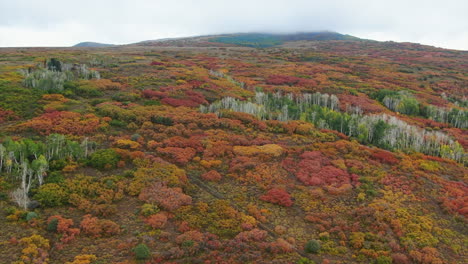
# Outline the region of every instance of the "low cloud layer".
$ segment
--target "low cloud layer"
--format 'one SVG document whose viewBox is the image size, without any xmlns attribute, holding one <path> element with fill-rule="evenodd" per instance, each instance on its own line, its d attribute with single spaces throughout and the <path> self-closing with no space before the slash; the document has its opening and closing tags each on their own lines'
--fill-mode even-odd
<svg viewBox="0 0 468 264">
<path fill-rule="evenodd" d="M 326 1 L 304 0 L 239 0 L 235 1 L 213 0 L 190 1 L 186 0 L 163 1 L 159 0 L 92 0 L 71 1 L 59 0 L 36 1 L 32 0 L 0 1 L 0 47 L 21 46 L 70 46 L 83 41 L 93 41 L 107 43 L 124 44 L 153 39 L 223 33 L 248 32 L 286 32 L 330 30 L 363 38 L 379 40 L 407 41 L 454 49 L 468 50 L 468 1 L 458 0 L 437 1 L 433 0 L 396 0 L 392 1 L 370 0 L 330 0 Z"/>
</svg>

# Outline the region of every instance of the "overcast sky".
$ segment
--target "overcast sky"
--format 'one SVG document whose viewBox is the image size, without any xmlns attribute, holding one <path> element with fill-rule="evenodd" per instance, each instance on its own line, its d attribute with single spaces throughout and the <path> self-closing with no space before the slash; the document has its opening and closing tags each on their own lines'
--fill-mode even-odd
<svg viewBox="0 0 468 264">
<path fill-rule="evenodd" d="M 153 39 L 223 33 L 246 32 L 287 32 L 329 30 L 364 38 L 379 40 L 407 41 L 454 49 L 468 50 L 468 0 L 462 0 L 324 0 L 142 0 L 0 0 L 0 46 L 69 46 L 84 41 L 124 44 Z"/>
</svg>

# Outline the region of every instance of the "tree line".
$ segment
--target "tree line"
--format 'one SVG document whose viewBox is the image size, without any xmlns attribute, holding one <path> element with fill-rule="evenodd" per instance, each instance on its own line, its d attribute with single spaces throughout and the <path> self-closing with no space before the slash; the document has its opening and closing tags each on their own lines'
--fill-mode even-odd
<svg viewBox="0 0 468 264">
<path fill-rule="evenodd" d="M 217 113 L 220 117 L 227 110 L 252 114 L 260 119 L 285 121 L 294 120 L 301 120 L 313 123 L 316 127 L 336 130 L 348 136 L 353 137 L 363 144 L 370 144 L 389 150 L 399 150 L 407 152 L 415 151 L 430 155 L 443 157 L 463 162 L 465 158 L 464 149 L 459 143 L 441 131 L 430 131 L 407 123 L 394 116 L 384 114 L 366 115 L 357 107 L 348 107 L 346 112 L 341 112 L 338 107 L 339 99 L 334 95 L 317 93 L 311 94 L 289 94 L 257 92 L 255 97 L 244 101 L 230 97 L 226 97 L 207 106 L 200 106 L 200 112 Z"/>
</svg>

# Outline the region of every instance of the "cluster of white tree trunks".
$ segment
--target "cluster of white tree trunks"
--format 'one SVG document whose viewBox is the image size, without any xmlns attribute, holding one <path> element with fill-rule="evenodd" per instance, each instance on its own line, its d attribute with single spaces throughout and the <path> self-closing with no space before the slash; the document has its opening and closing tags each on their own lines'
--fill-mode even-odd
<svg viewBox="0 0 468 264">
<path fill-rule="evenodd" d="M 78 143 L 66 140 L 64 135 L 53 134 L 48 136 L 45 143 L 36 143 L 32 141 L 11 141 L 0 143 L 0 173 L 4 173 L 11 176 L 13 182 L 19 182 L 19 187 L 11 193 L 12 199 L 20 206 L 26 209 L 29 202 L 28 194 L 31 188 L 35 184 L 41 186 L 44 182 L 44 177 L 49 167 L 49 161 L 53 159 L 79 158 L 86 157 L 94 150 L 94 144 L 89 142 L 86 137 L 81 143 Z"/>
<path fill-rule="evenodd" d="M 34 88 L 46 91 L 50 90 L 59 91 L 63 90 L 65 82 L 73 80 L 77 78 L 82 79 L 100 79 L 100 75 L 98 71 L 91 70 L 84 64 L 74 65 L 76 64 L 61 64 L 61 71 L 50 70 L 46 68 L 40 68 L 35 70 L 25 69 L 19 70 L 25 78 L 23 81 L 23 85 L 27 87 Z"/>
<path fill-rule="evenodd" d="M 385 114 L 371 115 L 364 115 L 359 107 L 347 106 L 347 113 L 340 113 L 339 108 L 339 99 L 334 95 L 317 93 L 311 94 L 284 94 L 279 93 L 272 94 L 257 92 L 254 98 L 244 101 L 230 97 L 226 97 L 208 106 L 200 105 L 200 111 L 205 113 L 210 112 L 220 116 L 224 110 L 229 110 L 251 114 L 262 120 L 275 120 L 284 121 L 301 119 L 310 121 L 321 128 L 334 129 L 353 137 L 366 138 L 366 142 L 372 142 L 375 135 L 375 130 L 379 121 L 383 122 L 388 125 L 383 136 L 379 140 L 380 145 L 386 146 L 390 149 L 421 152 L 430 155 L 439 156 L 463 162 L 465 155 L 463 147 L 445 133 L 438 131 L 430 131 L 407 123 L 394 116 Z M 318 111 L 313 106 L 320 106 L 320 110 L 333 114 L 335 118 L 340 120 L 341 125 L 332 124 L 332 120 L 317 117 Z M 294 113 L 290 113 L 291 108 L 296 109 Z"/>
<path fill-rule="evenodd" d="M 430 119 L 438 122 L 451 124 L 453 127 L 465 129 L 468 128 L 468 111 L 451 108 L 444 108 L 431 105 L 430 106 L 426 106 L 425 111 L 426 111 L 425 115 Z"/>
<path fill-rule="evenodd" d="M 279 92 L 272 94 L 260 92 L 256 92 L 253 103 L 252 101 L 243 101 L 230 97 L 226 97 L 208 106 L 201 105 L 200 108 L 201 112 L 210 112 L 219 114 L 219 111 L 223 109 L 227 109 L 238 112 L 242 112 L 251 114 L 263 120 L 273 120 L 285 121 L 298 119 L 298 116 L 291 116 L 288 109 L 288 104 L 282 103 L 283 99 L 286 98 L 293 102 L 297 105 L 299 114 L 305 111 L 312 105 L 317 105 L 329 108 L 332 110 L 338 110 L 339 104 L 339 100 L 335 95 L 323 94 L 318 92 L 313 94 L 306 93 L 297 95 L 291 93 L 284 95 Z M 278 114 L 278 109 L 280 110 Z"/>
</svg>

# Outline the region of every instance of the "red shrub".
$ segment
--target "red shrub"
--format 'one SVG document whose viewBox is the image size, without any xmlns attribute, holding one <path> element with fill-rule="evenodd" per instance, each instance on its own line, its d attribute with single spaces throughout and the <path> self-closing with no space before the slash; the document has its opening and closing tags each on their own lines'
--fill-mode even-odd
<svg viewBox="0 0 468 264">
<path fill-rule="evenodd" d="M 120 233 L 120 227 L 114 222 L 110 220 L 103 219 L 99 219 L 88 214 L 87 216 L 86 214 L 80 224 L 81 229 L 85 234 L 96 237 L 107 236 L 112 236 L 112 235 Z"/>
<path fill-rule="evenodd" d="M 237 172 L 242 172 L 246 170 L 255 168 L 257 164 L 257 163 L 250 158 L 248 157 L 243 156 L 239 156 L 234 158 L 231 160 L 229 171 L 230 173 Z"/>
<path fill-rule="evenodd" d="M 273 252 L 271 253 L 281 254 L 290 253 L 294 251 L 294 247 L 288 242 L 285 240 L 281 238 L 278 238 L 275 242 L 271 242 L 269 247 L 269 251 Z"/>
<path fill-rule="evenodd" d="M 159 182 L 157 182 L 146 188 L 139 194 L 139 199 L 148 202 L 155 202 L 162 207 L 167 210 L 172 211 L 177 209 L 182 206 L 186 205 L 190 205 L 192 203 L 192 199 L 189 195 L 184 194 L 180 188 L 170 188 Z"/>
<path fill-rule="evenodd" d="M 182 99 L 172 98 L 166 97 L 168 98 L 164 98 L 160 101 L 162 102 L 169 105 L 176 107 L 180 106 L 191 107 L 196 107 L 200 104 L 190 99 Z"/>
<path fill-rule="evenodd" d="M 204 104 L 208 103 L 205 98 L 205 96 L 201 93 L 189 90 L 184 93 L 187 95 L 190 100 L 196 103 L 200 104 Z"/>
<path fill-rule="evenodd" d="M 410 261 L 407 256 L 401 253 L 395 253 L 391 255 L 393 262 L 394 263 L 405 264 L 409 264 L 410 262 Z"/>
<path fill-rule="evenodd" d="M 201 176 L 204 180 L 213 181 L 217 181 L 221 180 L 222 176 L 216 171 L 215 170 L 211 170 L 211 171 L 205 173 Z"/>
<path fill-rule="evenodd" d="M 395 155 L 390 152 L 386 151 L 379 151 L 381 150 L 377 151 L 372 154 L 372 158 L 386 164 L 393 165 L 397 164 L 399 161 L 395 156 Z"/>
<path fill-rule="evenodd" d="M 294 85 L 300 82 L 301 80 L 302 79 L 297 77 L 285 75 L 272 75 L 268 77 L 265 82 L 268 84 L 275 85 Z"/>
<path fill-rule="evenodd" d="M 188 231 L 176 237 L 176 243 L 181 244 L 186 241 L 202 242 L 204 239 L 204 234 L 198 231 Z"/>
<path fill-rule="evenodd" d="M 246 242 L 257 241 L 263 241 L 265 240 L 267 236 L 267 232 L 263 230 L 257 229 L 256 228 L 249 231 L 245 231 L 238 234 L 234 239 L 238 241 Z"/>
<path fill-rule="evenodd" d="M 192 160 L 196 153 L 195 149 L 191 148 L 168 147 L 167 147 L 165 148 L 157 148 L 157 151 L 162 154 L 167 155 L 177 163 L 183 165 L 187 163 Z"/>
<path fill-rule="evenodd" d="M 293 202 L 289 193 L 283 189 L 279 188 L 271 188 L 266 194 L 261 196 L 260 198 L 261 200 L 284 206 L 289 207 L 293 205 Z"/>
<path fill-rule="evenodd" d="M 164 63 L 155 61 L 153 61 L 149 64 L 152 66 L 159 66 L 164 65 Z"/>
<path fill-rule="evenodd" d="M 201 138 L 199 137 L 193 136 L 189 138 L 184 138 L 179 136 L 176 136 L 166 139 L 162 142 L 165 147 L 191 148 L 195 149 L 198 152 L 203 152 L 204 148 L 201 142 Z"/>
<path fill-rule="evenodd" d="M 145 219 L 145 223 L 149 225 L 153 228 L 158 229 L 162 228 L 166 225 L 167 221 L 167 217 L 165 213 L 159 213 L 152 215 Z"/>
<path fill-rule="evenodd" d="M 385 107 L 379 104 L 375 101 L 367 97 L 367 95 L 363 94 L 359 94 L 359 96 L 352 95 L 346 94 L 341 94 L 339 97 L 340 103 L 340 107 L 342 111 L 347 111 L 346 107 L 348 106 L 359 107 L 366 113 L 376 113 L 383 112 L 385 111 Z"/>
<path fill-rule="evenodd" d="M 17 117 L 14 112 L 9 110 L 4 110 L 0 108 L 0 123 L 2 122 L 14 120 L 18 119 L 18 115 Z"/>
<path fill-rule="evenodd" d="M 81 231 L 77 228 L 71 228 L 72 225 L 73 227 L 73 220 L 64 218 L 62 216 L 58 215 L 53 215 L 55 216 L 50 216 L 47 221 L 48 224 L 50 224 L 52 220 L 56 219 L 57 221 L 57 233 L 62 234 L 60 241 L 64 243 L 66 243 L 74 239 L 80 232 Z"/>
<path fill-rule="evenodd" d="M 318 151 L 314 151 L 312 152 L 304 152 L 300 157 L 303 159 L 298 163 L 289 158 L 285 159 L 282 164 L 283 168 L 290 172 L 295 174 L 298 179 L 305 184 L 314 186 L 333 185 L 338 187 L 344 184 L 357 183 L 357 175 L 350 175 L 347 171 L 330 165 L 330 161 Z"/>
<path fill-rule="evenodd" d="M 415 250 L 410 251 L 410 255 L 411 257 L 414 261 L 416 263 L 424 264 L 443 263 L 443 262 L 439 257 L 440 253 L 435 248 L 427 247 L 422 248 L 424 249 L 418 250 L 419 251 Z"/>
</svg>

